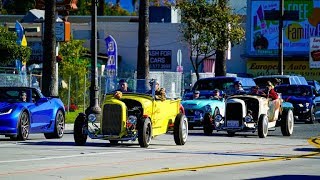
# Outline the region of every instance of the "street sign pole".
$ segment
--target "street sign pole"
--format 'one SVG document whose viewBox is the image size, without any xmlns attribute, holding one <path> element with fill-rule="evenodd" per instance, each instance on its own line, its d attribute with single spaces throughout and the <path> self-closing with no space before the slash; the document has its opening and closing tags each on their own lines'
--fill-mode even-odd
<svg viewBox="0 0 320 180">
<path fill-rule="evenodd" d="M 283 21 L 284 17 L 283 19 L 284 13 L 284 0 L 280 0 L 280 4 L 279 17 L 279 41 L 278 45 L 279 43 L 278 50 L 279 58 L 278 73 L 281 75 L 283 75 L 283 63 L 284 65 L 283 58 Z"/>
<path fill-rule="evenodd" d="M 95 114 L 99 117 L 101 113 L 101 109 L 99 105 L 99 90 L 98 79 L 97 60 L 97 26 L 96 28 L 97 20 L 97 5 L 98 1 L 96 0 L 92 0 L 91 3 L 91 11 L 92 15 L 91 20 L 91 41 L 90 45 L 91 51 L 91 77 L 90 96 L 90 105 L 87 109 L 85 113 L 88 115 L 91 113 Z"/>
<path fill-rule="evenodd" d="M 283 24 L 284 20 L 290 20 L 295 21 L 299 20 L 299 11 L 295 10 L 294 11 L 288 10 L 285 11 L 284 8 L 284 0 L 278 0 L 280 1 L 279 10 L 265 10 L 264 13 L 265 17 L 263 18 L 266 20 L 278 20 L 279 22 L 279 26 L 278 53 L 279 62 L 278 63 L 278 73 L 281 75 L 283 75 L 284 60 L 283 45 Z"/>
</svg>

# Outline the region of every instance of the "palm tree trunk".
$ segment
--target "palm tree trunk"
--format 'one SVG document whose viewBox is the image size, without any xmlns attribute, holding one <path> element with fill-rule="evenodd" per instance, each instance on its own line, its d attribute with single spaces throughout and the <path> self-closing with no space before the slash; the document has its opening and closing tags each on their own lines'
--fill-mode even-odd
<svg viewBox="0 0 320 180">
<path fill-rule="evenodd" d="M 143 79 L 147 80 L 149 77 L 149 0 L 140 0 L 139 11 L 139 20 L 138 41 L 138 50 L 137 69 L 137 79 Z M 138 87 L 143 87 L 142 83 L 141 86 L 139 83 Z M 145 91 L 147 88 L 147 84 L 145 84 Z"/>
<path fill-rule="evenodd" d="M 43 61 L 43 65 L 42 76 L 43 74 L 42 83 L 42 91 L 45 96 L 58 96 L 58 89 L 57 84 L 58 86 L 58 81 L 56 73 L 56 51 L 55 53 L 56 45 L 55 29 L 56 15 L 55 17 L 56 9 L 56 1 L 45 1 L 45 20 L 44 39 L 43 43 L 44 45 L 43 57 L 44 57 Z"/>
<path fill-rule="evenodd" d="M 103 16 L 106 15 L 106 10 L 105 12 L 106 6 L 105 1 L 101 0 L 99 2 L 98 14 L 99 16 Z"/>
<path fill-rule="evenodd" d="M 226 41 L 220 46 L 225 47 L 221 49 L 223 50 L 216 50 L 215 70 L 215 76 L 226 76 L 226 61 L 227 57 L 226 54 L 226 50 L 223 49 L 228 47 L 228 41 Z M 227 0 L 219 0 L 218 2 L 220 7 L 222 8 L 226 8 L 227 4 Z M 228 28 L 226 23 L 226 26 L 222 28 L 221 35 L 222 37 L 223 35 L 223 39 L 227 39 L 226 29 Z"/>
</svg>

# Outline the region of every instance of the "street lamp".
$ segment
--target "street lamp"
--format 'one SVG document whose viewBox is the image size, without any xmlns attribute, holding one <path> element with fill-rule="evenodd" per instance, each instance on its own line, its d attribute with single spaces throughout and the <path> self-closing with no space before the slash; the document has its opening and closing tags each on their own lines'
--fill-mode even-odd
<svg viewBox="0 0 320 180">
<path fill-rule="evenodd" d="M 98 79 L 97 58 L 97 26 L 96 28 L 97 20 L 97 5 L 99 2 L 99 0 L 92 0 L 91 3 L 91 11 L 92 15 L 91 22 L 91 39 L 90 43 L 91 55 L 91 76 L 90 97 L 90 105 L 86 110 L 86 115 L 92 114 L 100 115 L 101 113 L 101 109 L 99 105 L 99 92 Z"/>
</svg>

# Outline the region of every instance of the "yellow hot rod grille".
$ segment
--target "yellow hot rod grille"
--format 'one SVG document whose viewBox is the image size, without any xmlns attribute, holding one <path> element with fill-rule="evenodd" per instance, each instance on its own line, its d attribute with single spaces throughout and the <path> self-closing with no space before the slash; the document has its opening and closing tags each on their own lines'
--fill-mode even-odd
<svg viewBox="0 0 320 180">
<path fill-rule="evenodd" d="M 104 106 L 103 111 L 102 130 L 103 134 L 108 135 L 119 135 L 120 131 L 121 133 L 122 115 L 122 110 L 120 105 L 112 104 L 107 104 L 105 105 Z"/>
</svg>

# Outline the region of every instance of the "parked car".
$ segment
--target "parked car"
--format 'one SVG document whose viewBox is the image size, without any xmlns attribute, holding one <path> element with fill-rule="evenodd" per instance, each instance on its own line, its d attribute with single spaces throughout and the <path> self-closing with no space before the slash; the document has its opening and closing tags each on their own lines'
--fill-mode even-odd
<svg viewBox="0 0 320 180">
<path fill-rule="evenodd" d="M 308 81 L 308 85 L 310 85 L 314 87 L 316 87 L 314 88 L 318 91 L 320 91 L 320 83 L 316 80 L 308 80 L 307 83 Z"/>
<path fill-rule="evenodd" d="M 137 83 L 133 83 L 133 87 L 129 87 L 133 92 L 111 93 L 107 93 L 102 105 L 102 118 L 94 114 L 88 114 L 80 113 L 76 119 L 74 125 L 74 139 L 76 145 L 85 145 L 88 136 L 93 139 L 98 139 L 109 140 L 111 144 L 116 144 L 120 141 L 135 141 L 137 138 L 140 147 L 149 147 L 152 138 L 166 133 L 169 131 L 173 131 L 173 138 L 176 145 L 183 145 L 186 143 L 188 135 L 188 122 L 180 103 L 182 99 L 173 99 L 169 98 L 161 100 L 156 99 L 154 85 L 156 81 L 151 81 L 152 87 L 152 94 L 146 94 L 145 88 L 139 89 Z M 140 85 L 147 84 L 141 80 Z"/>
<path fill-rule="evenodd" d="M 203 127 L 204 133 L 207 135 L 212 134 L 212 132 L 215 127 L 211 124 L 203 124 L 203 120 L 211 116 L 215 117 L 218 114 L 224 114 L 225 108 L 225 98 L 215 99 L 211 96 L 213 95 L 212 91 L 208 91 L 208 93 L 202 94 L 196 99 L 184 99 L 181 103 L 184 108 L 185 114 L 188 119 L 188 121 L 189 129 L 193 129 L 193 127 L 199 126 Z"/>
<path fill-rule="evenodd" d="M 62 138 L 64 133 L 65 121 L 65 111 L 64 106 L 61 100 L 57 97 L 45 97 L 39 90 L 35 88 L 23 87 L 0 87 L 0 135 L 4 135 L 14 140 L 27 140 L 30 133 L 44 133 L 45 138 L 49 139 L 54 138 Z"/>
<path fill-rule="evenodd" d="M 298 75 L 266 75 L 264 76 L 260 76 L 253 78 L 255 82 L 258 86 L 263 87 L 267 84 L 267 81 L 269 81 L 273 83 L 274 85 L 281 84 L 293 84 L 308 85 L 307 81 L 305 78 L 305 77 Z M 280 80 L 280 82 L 277 82 L 277 80 Z"/>
<path fill-rule="evenodd" d="M 255 86 L 256 85 L 253 79 L 248 77 L 240 77 L 218 76 L 216 77 L 204 78 L 197 80 L 193 87 L 192 86 L 192 90 L 184 95 L 184 99 L 191 99 L 192 97 L 192 92 L 196 91 L 200 91 L 200 95 L 210 94 L 213 90 L 218 89 L 220 90 L 222 95 L 224 94 L 228 94 L 228 91 L 232 89 L 234 85 L 235 82 L 239 82 L 241 83 L 244 90 L 249 91 L 251 87 Z"/>
<path fill-rule="evenodd" d="M 226 101 L 226 108 L 224 116 L 220 115 L 215 116 L 212 120 L 215 124 L 217 131 L 226 131 L 229 136 L 234 136 L 236 132 L 258 132 L 258 136 L 261 138 L 265 138 L 268 134 L 268 130 L 275 130 L 276 126 L 280 126 L 283 136 L 290 136 L 293 132 L 294 121 L 293 112 L 293 107 L 291 103 L 287 102 L 282 102 L 281 99 L 271 100 L 261 96 L 257 95 L 235 95 L 230 97 Z"/>
<path fill-rule="evenodd" d="M 284 101 L 289 102 L 293 104 L 294 108 L 293 115 L 294 113 L 295 120 L 301 120 L 306 122 L 304 123 L 314 123 L 316 118 L 316 111 L 318 111 L 317 105 L 315 104 L 320 102 L 320 98 L 319 95 L 314 87 L 309 85 L 280 85 L 274 88 L 279 93 L 281 93 L 281 95 L 284 100 Z"/>
</svg>

